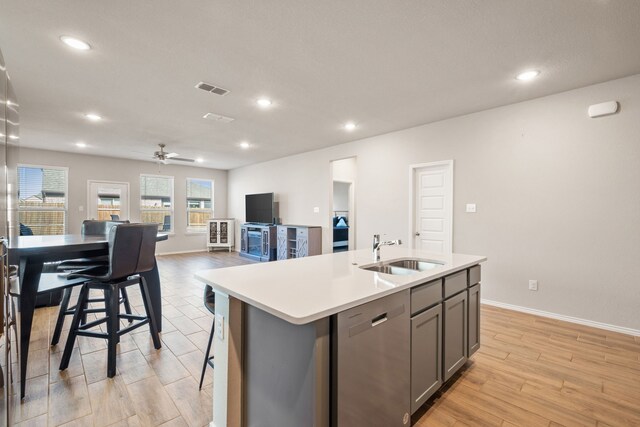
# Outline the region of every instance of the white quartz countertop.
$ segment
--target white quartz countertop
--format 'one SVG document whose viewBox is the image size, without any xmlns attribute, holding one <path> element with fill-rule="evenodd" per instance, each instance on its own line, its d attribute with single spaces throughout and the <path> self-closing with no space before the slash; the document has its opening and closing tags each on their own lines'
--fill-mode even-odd
<svg viewBox="0 0 640 427">
<path fill-rule="evenodd" d="M 440 255 L 399 247 L 381 247 L 381 258 L 383 262 L 406 258 L 417 258 L 445 263 L 430 270 L 408 275 L 391 275 L 364 270 L 358 267 L 374 264 L 371 250 L 359 250 L 294 259 L 199 271 L 194 275 L 197 279 L 212 286 L 214 290 L 236 298 L 293 324 L 306 324 L 396 292 L 439 278 L 461 269 L 486 261 L 484 256 L 457 254 Z"/>
</svg>

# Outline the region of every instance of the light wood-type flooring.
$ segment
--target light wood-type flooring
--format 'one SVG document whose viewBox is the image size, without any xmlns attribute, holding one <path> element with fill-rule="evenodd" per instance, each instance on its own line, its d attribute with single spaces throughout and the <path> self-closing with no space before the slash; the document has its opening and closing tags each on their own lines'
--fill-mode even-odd
<svg viewBox="0 0 640 427">
<path fill-rule="evenodd" d="M 207 426 L 212 417 L 212 369 L 208 369 L 203 390 L 198 392 L 198 381 L 212 317 L 202 304 L 202 284 L 193 278 L 194 271 L 250 263 L 235 253 L 216 252 L 158 256 L 163 292 L 163 317 L 162 350 L 155 351 L 146 330 L 138 330 L 122 337 L 117 360 L 118 374 L 114 379 L 106 379 L 106 343 L 100 339 L 81 338 L 67 370 L 61 373 L 58 368 L 66 332 L 57 346 L 48 347 L 57 312 L 57 307 L 37 309 L 32 337 L 26 400 L 13 409 L 20 426 Z M 640 426 L 640 338 L 491 307 L 482 306 L 481 348 L 471 359 L 461 373 L 455 377 L 429 402 L 415 414 L 412 421 L 418 426 Z M 129 292 L 134 308 L 141 309 L 140 293 Z"/>
</svg>

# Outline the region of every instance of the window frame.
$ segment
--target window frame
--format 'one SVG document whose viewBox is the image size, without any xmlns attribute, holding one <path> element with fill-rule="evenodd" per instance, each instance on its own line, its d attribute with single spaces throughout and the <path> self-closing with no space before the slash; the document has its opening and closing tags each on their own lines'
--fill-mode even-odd
<svg viewBox="0 0 640 427">
<path fill-rule="evenodd" d="M 31 211 L 49 211 L 64 212 L 63 235 L 67 234 L 68 229 L 69 203 L 69 167 L 61 166 L 56 166 L 36 164 L 18 163 L 16 166 L 16 199 L 18 223 L 20 223 L 20 212 Z M 65 172 L 64 201 L 64 208 L 56 208 L 34 207 L 27 209 L 20 207 L 20 176 L 19 169 L 21 168 L 47 169 L 62 170 Z"/>
<path fill-rule="evenodd" d="M 215 218 L 215 206 L 214 202 L 215 190 L 215 180 L 207 178 L 201 178 L 187 177 L 185 180 L 185 197 L 186 219 L 186 232 L 190 234 L 207 234 L 207 224 L 200 226 L 193 227 L 189 225 L 189 210 L 192 208 L 189 208 L 189 198 L 188 194 L 189 182 L 190 180 L 203 181 L 207 181 L 211 183 L 211 198 L 209 199 L 211 204 L 211 214 L 210 219 Z"/>
<path fill-rule="evenodd" d="M 138 186 L 140 192 L 138 200 L 138 203 L 140 211 L 140 220 L 142 223 L 142 216 L 143 212 L 148 211 L 153 211 L 153 209 L 147 209 L 143 208 L 142 204 L 143 196 L 142 192 L 141 183 L 143 177 L 165 178 L 170 180 L 170 204 L 171 202 L 170 214 L 171 218 L 170 229 L 164 233 L 174 234 L 175 230 L 175 176 L 152 174 L 141 173 L 139 181 Z"/>
</svg>

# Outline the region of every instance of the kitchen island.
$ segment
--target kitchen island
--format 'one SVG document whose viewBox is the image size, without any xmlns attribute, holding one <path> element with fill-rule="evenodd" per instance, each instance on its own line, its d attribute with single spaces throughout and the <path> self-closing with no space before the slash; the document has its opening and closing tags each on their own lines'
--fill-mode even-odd
<svg viewBox="0 0 640 427">
<path fill-rule="evenodd" d="M 351 251 L 290 260 L 197 272 L 196 278 L 212 286 L 216 294 L 216 317 L 213 426 L 307 426 L 408 425 L 411 414 L 465 363 L 466 359 L 479 347 L 479 298 L 480 264 L 486 257 L 460 254 L 437 255 L 399 247 L 384 247 L 381 262 L 373 262 L 371 250 Z"/>
</svg>

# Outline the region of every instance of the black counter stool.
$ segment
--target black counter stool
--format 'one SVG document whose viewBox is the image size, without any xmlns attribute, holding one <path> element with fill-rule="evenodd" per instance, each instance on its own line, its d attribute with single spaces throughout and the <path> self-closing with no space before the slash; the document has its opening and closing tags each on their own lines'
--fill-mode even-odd
<svg viewBox="0 0 640 427">
<path fill-rule="evenodd" d="M 57 265 L 57 270 L 63 272 L 74 271 L 108 265 L 109 261 L 109 255 L 89 258 L 82 258 L 64 261 Z M 69 307 L 70 300 L 72 293 L 71 287 L 64 289 L 56 324 L 50 346 L 58 344 L 64 323 L 65 316 L 69 316 L 75 314 L 76 306 Z M 129 221 L 110 221 L 86 220 L 82 222 L 81 234 L 87 236 L 107 236 L 112 227 L 122 223 L 129 223 Z M 125 288 L 122 287 L 120 303 L 124 304 L 126 314 L 132 314 L 131 308 Z M 103 312 L 105 309 L 85 309 L 85 318 L 82 320 L 86 322 L 86 314 L 93 313 Z M 88 299 L 86 303 L 100 303 L 105 301 L 102 297 L 97 299 Z"/>
<path fill-rule="evenodd" d="M 204 305 L 214 316 L 203 364 L 199 386 L 200 390 L 202 387 L 207 365 L 214 367 L 214 357 L 210 355 L 210 351 L 215 330 L 215 294 L 212 287 L 206 284 L 204 292 Z"/>
<path fill-rule="evenodd" d="M 82 287 L 60 365 L 60 370 L 65 370 L 68 366 L 76 337 L 81 336 L 108 339 L 108 352 L 107 375 L 111 378 L 116 374 L 116 347 L 120 336 L 148 323 L 155 349 L 160 349 L 161 345 L 146 282 L 139 274 L 153 269 L 155 264 L 155 255 L 157 224 L 119 224 L 111 229 L 109 235 L 109 264 L 73 273 L 68 277 L 80 277 L 89 279 Z M 119 294 L 121 289 L 133 285 L 139 285 L 146 313 L 143 317 L 119 313 Z M 104 291 L 105 301 L 105 317 L 89 322 L 81 322 L 91 288 Z M 89 329 L 106 322 L 107 333 L 90 331 Z M 136 322 L 123 329 L 120 329 L 120 318 Z"/>
</svg>

